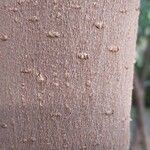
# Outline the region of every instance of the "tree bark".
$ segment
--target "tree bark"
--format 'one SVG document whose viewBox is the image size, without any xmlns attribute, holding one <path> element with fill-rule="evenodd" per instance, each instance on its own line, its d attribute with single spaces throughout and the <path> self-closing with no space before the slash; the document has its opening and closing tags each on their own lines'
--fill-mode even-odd
<svg viewBox="0 0 150 150">
<path fill-rule="evenodd" d="M 64 0 L 10 0 L 0 1 L 0 73 L 0 148 L 7 150 L 13 149 L 18 150 L 39 150 L 43 149 L 58 150 L 79 150 L 83 149 L 92 150 L 127 150 L 129 147 L 129 140 L 130 134 L 129 129 L 132 85 L 133 75 L 133 65 L 135 54 L 135 46 L 137 27 L 139 2 L 136 0 L 120 0 L 116 1 L 96 0 L 74 0 L 70 1 Z"/>
</svg>

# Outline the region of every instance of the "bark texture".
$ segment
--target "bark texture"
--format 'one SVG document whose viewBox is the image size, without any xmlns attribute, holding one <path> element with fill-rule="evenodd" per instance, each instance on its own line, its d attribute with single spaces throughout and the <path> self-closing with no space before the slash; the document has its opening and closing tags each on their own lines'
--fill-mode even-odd
<svg viewBox="0 0 150 150">
<path fill-rule="evenodd" d="M 101 0 L 20 0 L 1 0 L 0 3 L 0 98 L 0 149 L 4 150 L 8 150 L 12 149 L 19 150 L 81 150 L 85 149 L 90 150 L 127 150 L 129 145 L 129 129 L 132 85 L 133 75 L 133 66 L 135 54 L 135 46 L 139 5 L 138 0 L 117 0 L 115 1 Z"/>
</svg>

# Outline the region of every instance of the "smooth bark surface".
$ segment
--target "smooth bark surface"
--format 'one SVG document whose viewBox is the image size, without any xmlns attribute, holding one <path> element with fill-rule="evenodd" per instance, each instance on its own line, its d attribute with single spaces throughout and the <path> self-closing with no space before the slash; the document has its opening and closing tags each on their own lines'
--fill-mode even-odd
<svg viewBox="0 0 150 150">
<path fill-rule="evenodd" d="M 0 98 L 0 149 L 5 150 L 15 149 L 20 150 L 80 150 L 84 149 L 91 150 L 127 150 L 129 146 L 129 129 L 132 85 L 133 75 L 133 65 L 135 57 L 135 46 L 139 8 L 139 4 L 138 0 L 118 0 L 114 1 L 102 0 L 30 0 L 1 0 L 0 3 Z"/>
</svg>

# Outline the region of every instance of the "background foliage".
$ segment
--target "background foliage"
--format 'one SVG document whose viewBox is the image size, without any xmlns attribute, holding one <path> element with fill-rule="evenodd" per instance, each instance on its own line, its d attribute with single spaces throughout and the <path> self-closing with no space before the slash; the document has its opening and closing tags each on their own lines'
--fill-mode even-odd
<svg viewBox="0 0 150 150">
<path fill-rule="evenodd" d="M 143 70 L 145 57 L 144 54 L 147 49 L 150 56 L 150 44 L 147 43 L 150 43 L 150 0 L 141 0 L 141 4 L 139 22 L 139 26 L 137 42 L 137 54 L 135 67 L 137 72 L 140 78 L 141 74 L 142 70 Z M 150 107 L 150 59 L 148 59 L 146 69 L 146 78 L 144 82 L 145 92 L 145 102 L 147 107 Z M 148 46 L 149 44 L 149 48 Z"/>
</svg>

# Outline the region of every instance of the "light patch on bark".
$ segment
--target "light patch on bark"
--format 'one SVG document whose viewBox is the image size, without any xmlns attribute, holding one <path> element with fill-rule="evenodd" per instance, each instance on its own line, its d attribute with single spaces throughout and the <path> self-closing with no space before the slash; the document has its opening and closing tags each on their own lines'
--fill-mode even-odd
<svg viewBox="0 0 150 150">
<path fill-rule="evenodd" d="M 112 52 L 118 52 L 119 51 L 119 47 L 117 46 L 113 45 L 109 47 L 109 51 Z"/>
<path fill-rule="evenodd" d="M 95 22 L 94 24 L 96 28 L 100 29 L 104 28 L 104 24 L 101 20 L 101 22 Z"/>
<path fill-rule="evenodd" d="M 37 16 L 34 16 L 28 19 L 30 22 L 35 22 L 39 21 L 39 20 Z"/>
<path fill-rule="evenodd" d="M 25 2 L 27 1 L 25 0 L 19 0 L 16 2 L 20 5 L 24 3 Z"/>
<path fill-rule="evenodd" d="M 6 34 L 2 34 L 4 35 L 1 35 L 0 39 L 2 40 L 0 41 L 7 41 L 8 40 L 8 36 Z"/>
<path fill-rule="evenodd" d="M 120 11 L 119 12 L 123 14 L 126 14 L 127 13 L 127 9 L 120 9 Z"/>
<path fill-rule="evenodd" d="M 72 5 L 74 4 L 70 5 L 71 8 L 77 9 L 81 9 L 81 6 L 79 5 L 74 5 L 76 4 Z"/>
<path fill-rule="evenodd" d="M 77 57 L 82 60 L 86 60 L 89 59 L 89 55 L 88 54 L 84 52 L 81 52 L 77 54 Z"/>
<path fill-rule="evenodd" d="M 30 68 L 24 68 L 26 69 L 22 69 L 21 72 L 22 73 L 23 73 L 27 74 L 32 73 L 32 69 Z"/>
<path fill-rule="evenodd" d="M 60 33 L 55 31 L 50 31 L 47 33 L 47 37 L 52 38 L 59 38 L 60 37 Z"/>
<path fill-rule="evenodd" d="M 40 83 L 44 82 L 45 81 L 45 77 L 40 73 L 37 77 L 37 81 Z"/>
<path fill-rule="evenodd" d="M 0 126 L 2 128 L 7 128 L 8 127 L 6 123 L 1 123 Z"/>
</svg>

